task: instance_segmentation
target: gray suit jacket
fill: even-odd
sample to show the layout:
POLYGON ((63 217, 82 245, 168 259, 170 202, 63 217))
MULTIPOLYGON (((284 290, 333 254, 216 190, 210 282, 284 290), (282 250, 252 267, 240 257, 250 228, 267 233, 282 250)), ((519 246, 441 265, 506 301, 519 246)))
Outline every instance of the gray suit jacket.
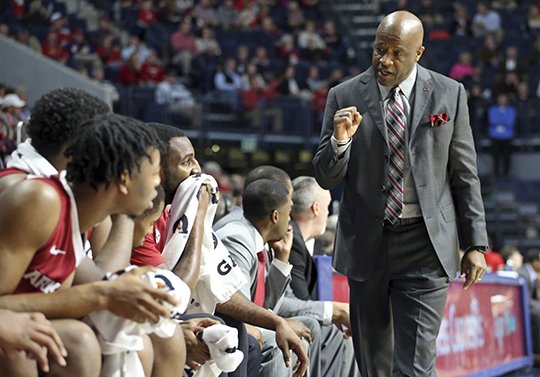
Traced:
MULTIPOLYGON (((261 245, 257 245, 257 241, 258 231, 249 221, 242 216, 238 218, 233 214, 231 221, 226 221, 224 226, 216 230, 216 234, 227 248, 233 258, 249 281, 239 291, 252 301, 254 296, 258 272, 258 262, 257 253, 260 249, 261 245)), ((273 309, 281 298, 291 278, 290 275, 286 276, 273 264, 269 267, 265 282, 265 307, 273 309)))
MULTIPOLYGON (((257 279, 257 260, 256 229, 244 218, 242 208, 238 207, 214 225, 214 230, 250 282, 239 291, 247 297, 252 300, 254 296, 257 279)), ((329 323, 331 319, 324 319, 324 303, 319 301, 301 300, 296 297, 290 287, 291 275, 284 276, 282 272, 271 263, 267 258, 267 274, 265 282, 265 308, 271 309, 281 316, 286 317, 308 316, 324 323, 329 323)))
MULTIPOLYGON (((484 212, 476 166, 476 155, 470 126, 466 92, 462 85, 453 80, 419 66, 411 107, 412 114, 409 129, 408 158, 420 206, 431 241, 447 274, 453 278, 459 269, 458 231, 463 248, 479 245, 487 245, 487 237, 484 212), (446 113, 450 116, 448 122, 432 128, 428 115, 446 113)), ((385 188, 389 160, 386 129, 376 78, 371 68, 355 77, 333 88, 329 92, 324 118, 320 144, 313 160, 316 178, 321 187, 329 190, 344 180, 345 188, 341 203, 336 235, 334 266, 338 271, 353 279, 361 281, 366 280, 373 269, 382 240, 385 202, 385 188), (347 151, 340 157, 332 146, 333 118, 336 110, 354 105, 364 117, 347 151)))

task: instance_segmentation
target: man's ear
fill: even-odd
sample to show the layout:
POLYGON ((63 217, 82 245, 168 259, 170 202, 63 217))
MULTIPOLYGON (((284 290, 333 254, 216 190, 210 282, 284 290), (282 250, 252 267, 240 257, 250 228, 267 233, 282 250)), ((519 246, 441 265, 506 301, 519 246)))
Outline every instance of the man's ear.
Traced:
POLYGON ((314 217, 318 217, 320 212, 320 206, 319 202, 316 201, 312 204, 311 208, 312 212, 314 215, 314 217))
POLYGON ((279 213, 275 208, 273 211, 272 209, 271 217, 270 217, 272 224, 277 224, 277 223, 279 219, 279 213))
POLYGON ((118 184, 119 189, 122 194, 127 195, 129 190, 128 189, 130 178, 128 171, 124 171, 121 175, 118 184))

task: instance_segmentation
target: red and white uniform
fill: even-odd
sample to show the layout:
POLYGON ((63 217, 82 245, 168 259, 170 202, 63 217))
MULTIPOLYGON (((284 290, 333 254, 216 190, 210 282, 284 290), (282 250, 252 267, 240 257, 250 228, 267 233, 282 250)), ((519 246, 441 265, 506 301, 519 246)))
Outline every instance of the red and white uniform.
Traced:
POLYGON ((142 246, 133 249, 131 257, 131 264, 142 266, 159 266, 165 263, 162 254, 165 244, 166 228, 169 215, 168 209, 165 209, 159 219, 154 224, 152 233, 146 235, 144 243, 142 246))
POLYGON ((31 261, 18 285, 13 293, 29 293, 34 292, 51 293, 59 289, 67 278, 72 274, 84 255, 80 255, 80 248, 84 254, 78 226, 78 219, 74 220, 72 217, 76 208, 72 208, 73 203, 69 194, 64 187, 57 175, 49 178, 35 177, 30 178, 45 182, 55 189, 59 196, 61 203, 61 207, 59 220, 54 230, 45 246, 38 250, 31 261), (73 242, 81 244, 81 247, 76 247, 73 242), (79 239, 74 239, 74 237, 79 237, 79 239))

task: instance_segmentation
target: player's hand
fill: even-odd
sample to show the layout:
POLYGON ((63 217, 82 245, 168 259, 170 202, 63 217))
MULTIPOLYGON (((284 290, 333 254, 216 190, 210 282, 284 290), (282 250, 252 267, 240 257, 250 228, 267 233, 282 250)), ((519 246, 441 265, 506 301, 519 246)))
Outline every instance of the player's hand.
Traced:
POLYGON ((286 232, 281 240, 274 242, 270 242, 270 246, 274 252, 276 258, 283 262, 288 263, 289 257, 291 251, 293 240, 293 230, 291 225, 289 224, 286 232))
POLYGON ((210 359, 210 354, 206 343, 197 337, 197 333, 204 328, 220 323, 210 318, 195 318, 193 319, 187 320, 180 323, 183 333, 186 345, 186 363, 191 369, 196 370, 210 359))
POLYGON ((288 368, 291 366, 291 360, 290 349, 297 355, 297 363, 293 369, 293 377, 300 377, 305 375, 309 362, 308 357, 301 341, 285 320, 282 320, 278 326, 276 326, 276 342, 281 351, 282 351, 285 363, 288 368))
POLYGON ((299 320, 292 318, 285 318, 285 319, 291 328, 295 333, 298 337, 306 339, 310 344, 312 341, 311 334, 311 330, 299 320))

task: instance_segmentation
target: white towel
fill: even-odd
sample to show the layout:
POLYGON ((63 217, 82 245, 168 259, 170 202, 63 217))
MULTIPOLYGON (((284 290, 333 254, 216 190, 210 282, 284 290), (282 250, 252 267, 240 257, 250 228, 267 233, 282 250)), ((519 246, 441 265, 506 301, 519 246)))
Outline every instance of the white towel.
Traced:
POLYGON ((216 181, 212 176, 205 174, 198 174, 189 177, 182 182, 177 190, 171 206, 169 219, 167 223, 166 241, 163 253, 164 261, 173 270, 182 254, 190 234, 198 208, 198 193, 201 185, 206 184, 210 187, 212 196, 204 222, 204 232, 202 246, 200 270, 200 276, 192 296, 192 301, 187 309, 187 313, 214 313, 216 304, 228 301, 232 295, 247 282, 246 278, 234 261, 226 248, 212 230, 212 226, 219 198, 219 192, 216 181))
MULTIPOLYGON (((170 318, 161 318, 157 325, 146 322, 141 324, 127 319, 121 318, 108 311, 103 310, 91 313, 86 318, 96 330, 98 339, 104 359, 101 377, 119 377, 123 376, 138 377, 144 377, 144 373, 136 352, 143 349, 143 342, 142 335, 152 333, 165 338, 173 335, 177 324, 173 318, 184 312, 190 300, 190 289, 183 281, 170 271, 159 269, 155 272, 146 273, 140 277, 154 287, 164 289, 174 296, 179 303, 177 307, 170 306, 171 312, 170 318)), ((123 273, 136 267, 131 266, 116 273, 109 273, 105 276, 105 280, 115 280, 123 273)))
POLYGON ((49 176, 58 174, 58 172, 54 166, 45 158, 37 152, 31 143, 31 139, 26 139, 24 142, 18 145, 16 150, 11 155, 11 159, 7 166, 10 168, 16 168, 38 176, 49 176))
POLYGON ((217 377, 223 372, 232 372, 239 366, 242 361, 244 356, 242 351, 238 350, 238 334, 237 329, 221 324, 216 324, 198 332, 197 337, 205 342, 208 347, 210 354, 210 360, 205 363, 195 373, 187 366, 184 373, 184 377, 217 377))

